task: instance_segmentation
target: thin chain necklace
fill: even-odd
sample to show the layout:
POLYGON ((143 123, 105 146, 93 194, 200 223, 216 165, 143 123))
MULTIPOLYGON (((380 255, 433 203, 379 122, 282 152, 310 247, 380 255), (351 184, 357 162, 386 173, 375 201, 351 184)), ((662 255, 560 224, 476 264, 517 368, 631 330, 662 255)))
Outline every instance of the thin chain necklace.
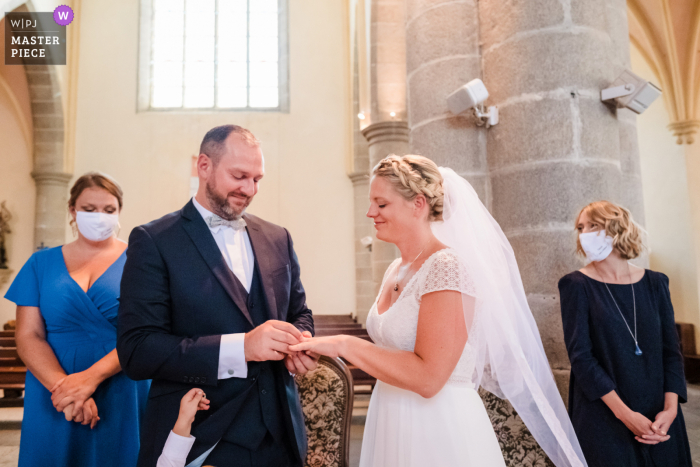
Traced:
POLYGON ((397 269, 396 278, 395 284, 393 289, 394 291, 398 291, 399 287, 399 283, 405 276, 414 262, 420 257, 425 250, 425 247, 407 267, 405 271, 407 271, 400 277, 399 278, 399 273, 401 268, 400 265, 397 269))
MULTIPOLYGON (((633 302, 634 329, 634 334, 628 324, 608 286, 606 282, 602 281, 608 291, 625 324, 627 328, 634 340, 635 344, 635 355, 642 356, 642 352, 638 345, 637 334, 636 309, 636 301, 635 296, 634 285, 632 282, 630 284, 632 288, 633 302)), ((631 282, 632 280, 630 268, 628 263, 628 274, 631 282)), ((603 277, 601 276, 594 263, 594 267, 598 273, 601 278, 603 277)))

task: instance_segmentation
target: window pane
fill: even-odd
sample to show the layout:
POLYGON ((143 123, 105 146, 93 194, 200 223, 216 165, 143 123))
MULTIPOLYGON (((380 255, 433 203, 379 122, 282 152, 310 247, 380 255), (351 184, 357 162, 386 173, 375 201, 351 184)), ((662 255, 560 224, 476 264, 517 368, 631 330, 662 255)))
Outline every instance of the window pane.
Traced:
POLYGON ((218 62, 218 68, 217 85, 227 87, 247 87, 247 68, 245 63, 235 62, 218 62))
POLYGON ((278 58, 278 38, 275 36, 266 36, 264 37, 251 37, 250 42, 250 62, 277 62, 278 58))
POLYGON ((278 87, 250 87, 250 107, 265 108, 274 108, 279 106, 278 87))
POLYGON ((220 10, 217 16, 218 18, 218 33, 221 35, 240 35, 244 36, 247 35, 247 13, 245 9, 242 11, 227 11, 223 12, 220 10))
POLYGON ((186 16, 186 35, 192 35, 197 34, 206 35, 210 35, 214 33, 215 21, 216 17, 213 10, 211 11, 187 11, 186 16))
POLYGON ((278 0, 251 0, 250 4, 250 8, 251 12, 272 12, 276 13, 278 10, 278 0))
POLYGON ((217 95, 217 106, 223 108, 243 108, 247 106, 247 88, 243 87, 231 87, 219 85, 217 95))
POLYGON ((188 0, 186 3, 186 7, 188 15, 192 12, 215 12, 215 0, 188 0))
POLYGON ((153 76, 152 77, 152 84, 154 88, 161 87, 159 86, 169 87, 182 86, 182 63, 178 62, 160 62, 158 63, 154 63, 152 69, 153 76))
POLYGON ((162 36, 182 36, 183 31, 184 17, 182 11, 178 12, 166 11, 155 11, 153 19, 153 34, 152 36, 154 39, 162 36))
POLYGON ((219 36, 217 45, 218 61, 229 61, 246 62, 247 58, 247 38, 244 36, 219 36))
POLYGON ((251 12, 249 22, 250 32, 250 36, 277 36, 278 34, 277 13, 255 13, 251 12))
POLYGON ((177 108, 182 106, 182 86, 173 87, 161 86, 155 87, 154 85, 152 96, 151 107, 158 108, 171 108, 173 107, 177 108))
POLYGON ((184 6, 184 0, 154 0, 154 11, 166 11, 168 10, 173 11, 178 11, 182 13, 184 6))
POLYGON ((214 87, 214 66, 213 62, 187 62, 185 65, 185 76, 184 83, 186 90, 190 87, 214 87))
POLYGON ((250 63, 250 85, 257 87, 278 87, 278 63, 250 63))
POLYGON ((167 36, 156 36, 153 41, 153 49, 152 60, 155 62, 174 61, 181 62, 183 59, 183 36, 177 36, 169 35, 167 36))
POLYGON ((219 2, 218 11, 221 15, 222 12, 241 12, 244 14, 246 14, 248 6, 247 0, 224 0, 219 2))
POLYGON ((185 60, 188 62, 198 61, 207 62, 214 62, 215 43, 215 39, 213 35, 188 35, 185 39, 185 60))
POLYGON ((186 87, 185 90, 184 107, 189 108, 211 108, 214 104, 214 86, 210 87, 186 87))

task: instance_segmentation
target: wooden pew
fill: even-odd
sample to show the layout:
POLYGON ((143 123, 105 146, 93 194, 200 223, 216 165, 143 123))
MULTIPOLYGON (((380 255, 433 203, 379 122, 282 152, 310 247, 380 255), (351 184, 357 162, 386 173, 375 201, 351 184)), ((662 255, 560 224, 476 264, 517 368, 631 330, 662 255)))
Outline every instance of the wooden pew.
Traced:
POLYGON ((684 367, 686 379, 689 383, 700 384, 700 355, 697 354, 695 338, 694 325, 687 323, 676 323, 676 329, 678 334, 684 361, 684 367))
POLYGON ((4 397, 0 399, 0 407, 22 407, 24 402, 23 393, 25 387, 26 367, 19 357, 16 346, 14 329, 13 330, 0 331, 0 387, 4 392, 4 397))

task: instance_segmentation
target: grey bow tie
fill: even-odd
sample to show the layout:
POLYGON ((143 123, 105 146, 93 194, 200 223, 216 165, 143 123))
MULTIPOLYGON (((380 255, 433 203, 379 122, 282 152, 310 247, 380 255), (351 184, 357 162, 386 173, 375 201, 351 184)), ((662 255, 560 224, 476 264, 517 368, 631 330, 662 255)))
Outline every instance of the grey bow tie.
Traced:
POLYGON ((232 228, 235 230, 244 230, 247 224, 244 219, 240 218, 233 220, 227 220, 223 219, 219 216, 215 214, 205 219, 208 226, 211 228, 222 226, 227 226, 232 228))

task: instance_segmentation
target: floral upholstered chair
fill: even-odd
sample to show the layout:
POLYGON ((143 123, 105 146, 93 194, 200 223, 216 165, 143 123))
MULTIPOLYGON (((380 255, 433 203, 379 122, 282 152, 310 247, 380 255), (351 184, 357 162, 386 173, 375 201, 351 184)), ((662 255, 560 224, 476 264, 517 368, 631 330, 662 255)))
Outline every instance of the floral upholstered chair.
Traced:
POLYGON ((308 440, 308 447, 306 467, 348 467, 349 460, 350 427, 354 395, 352 375, 343 361, 322 356, 316 369, 304 375, 297 375, 295 378, 298 385, 302 408, 304 414, 308 440))
POLYGON ((504 459, 506 466, 511 467, 554 467, 554 465, 544 452, 509 402, 501 399, 481 388, 479 392, 497 437, 504 459))

